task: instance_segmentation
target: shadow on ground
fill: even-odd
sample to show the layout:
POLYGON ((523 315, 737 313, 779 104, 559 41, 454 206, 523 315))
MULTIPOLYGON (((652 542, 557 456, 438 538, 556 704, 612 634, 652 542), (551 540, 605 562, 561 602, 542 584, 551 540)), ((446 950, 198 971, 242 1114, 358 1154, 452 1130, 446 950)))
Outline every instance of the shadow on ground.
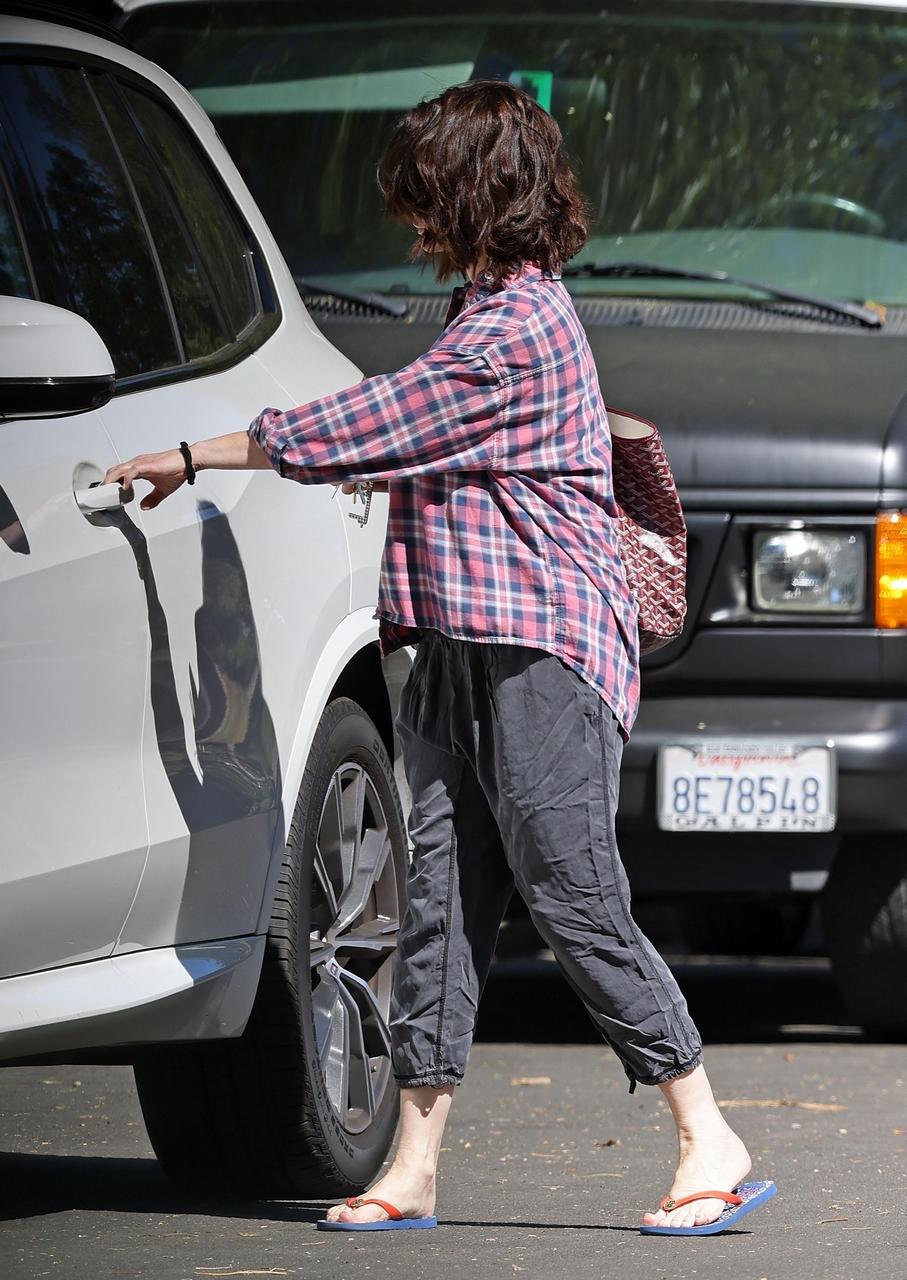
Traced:
POLYGON ((0 1152, 0 1177, 4 1190, 0 1221, 15 1220, 75 1209, 161 1214, 187 1214, 277 1222, 314 1222, 324 1211, 302 1207, 298 1203, 219 1196, 207 1196, 178 1188, 164 1177, 155 1159, 79 1156, 0 1152))

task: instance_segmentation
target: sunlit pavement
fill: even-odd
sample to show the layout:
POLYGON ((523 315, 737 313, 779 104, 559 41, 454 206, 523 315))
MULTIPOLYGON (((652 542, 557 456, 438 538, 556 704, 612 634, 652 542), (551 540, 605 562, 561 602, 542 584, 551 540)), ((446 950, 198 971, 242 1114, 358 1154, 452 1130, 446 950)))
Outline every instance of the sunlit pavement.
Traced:
POLYGON ((718 963, 676 956, 672 961, 705 1036, 714 1088, 754 1155, 754 1177, 775 1179, 780 1195, 725 1236, 683 1240, 638 1236, 636 1222, 667 1188, 673 1152, 672 1128, 657 1090, 639 1089, 630 1097, 622 1073, 545 957, 499 963, 489 983, 467 1083, 459 1090, 442 1157, 438 1231, 360 1236, 321 1235, 311 1226, 319 1211, 312 1204, 208 1201, 174 1192, 158 1172, 146 1140, 129 1069, 91 1067, 15 1068, 0 1074, 0 1176, 7 1219, 0 1224, 0 1274, 6 1280, 46 1276, 107 1278, 281 1275, 343 1280, 355 1277, 523 1277, 527 1280, 598 1277, 716 1280, 858 1280, 907 1274, 907 1220, 902 1210, 907 1183, 907 1047, 866 1042, 841 1008, 826 964, 819 959, 718 963))

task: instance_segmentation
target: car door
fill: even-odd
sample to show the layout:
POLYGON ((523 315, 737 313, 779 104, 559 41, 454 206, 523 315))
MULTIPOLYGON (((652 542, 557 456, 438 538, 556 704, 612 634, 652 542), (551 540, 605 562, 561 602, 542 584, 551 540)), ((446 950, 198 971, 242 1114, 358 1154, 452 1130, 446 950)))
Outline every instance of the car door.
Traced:
MULTIPOLYGON (((146 612, 135 547, 138 532, 129 508, 108 517, 83 515, 73 493, 100 479, 117 458, 98 412, 72 418, 0 421, 0 867, 0 977, 103 957, 113 951, 135 894, 148 849, 141 754, 148 643, 146 612)), ((119 373, 172 359, 161 297, 147 242, 85 75, 79 68, 27 61, 0 62, 0 292, 29 296, 81 313, 105 335, 119 373)))
MULTIPOLYGON (((143 534, 143 576, 151 649, 144 750, 144 772, 150 843, 148 863, 120 944, 120 950, 234 936, 255 932, 273 844, 282 837, 283 764, 292 746, 307 678, 314 670, 331 630, 349 611, 349 563, 339 509, 330 487, 287 485, 274 472, 204 472, 156 509, 138 517, 143 534)), ((181 349, 182 367, 164 378, 138 378, 102 410, 111 438, 123 458, 245 428, 264 407, 288 405, 290 397, 257 353, 281 322, 277 299, 255 239, 203 146, 176 107, 151 86, 109 75, 94 87, 152 234, 181 349)), ((300 332, 297 359, 306 363, 306 333, 300 332)), ((307 379, 318 382, 316 362, 307 379)))

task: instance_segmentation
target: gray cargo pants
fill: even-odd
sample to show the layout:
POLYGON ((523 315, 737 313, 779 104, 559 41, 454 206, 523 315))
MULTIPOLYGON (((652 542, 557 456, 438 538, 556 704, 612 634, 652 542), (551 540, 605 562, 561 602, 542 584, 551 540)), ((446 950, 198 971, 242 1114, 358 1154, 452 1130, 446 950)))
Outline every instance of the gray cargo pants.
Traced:
POLYGON ((632 919, 626 874, 618 854, 614 830, 622 742, 615 717, 592 686, 550 653, 514 645, 456 640, 428 630, 403 691, 398 722, 413 805, 408 827, 414 848, 392 996, 390 1023, 394 1076, 405 1087, 459 1083, 466 1069, 480 995, 489 969, 498 929, 515 886, 525 901, 535 925, 604 1038, 618 1056, 631 1083, 656 1084, 686 1072, 701 1061, 701 1041, 670 970, 632 919))

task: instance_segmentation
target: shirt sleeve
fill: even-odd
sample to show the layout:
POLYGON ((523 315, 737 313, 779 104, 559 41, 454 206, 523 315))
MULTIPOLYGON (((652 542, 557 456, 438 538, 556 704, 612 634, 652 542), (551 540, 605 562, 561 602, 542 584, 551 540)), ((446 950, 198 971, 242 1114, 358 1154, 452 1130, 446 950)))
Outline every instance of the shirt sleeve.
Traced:
POLYGON ((397 373, 366 378, 353 387, 284 412, 268 408, 249 426, 249 433, 281 475, 305 483, 339 483, 349 479, 379 481, 431 473, 488 469, 494 465, 496 438, 502 423, 503 394, 501 380, 484 353, 436 347, 397 373))

